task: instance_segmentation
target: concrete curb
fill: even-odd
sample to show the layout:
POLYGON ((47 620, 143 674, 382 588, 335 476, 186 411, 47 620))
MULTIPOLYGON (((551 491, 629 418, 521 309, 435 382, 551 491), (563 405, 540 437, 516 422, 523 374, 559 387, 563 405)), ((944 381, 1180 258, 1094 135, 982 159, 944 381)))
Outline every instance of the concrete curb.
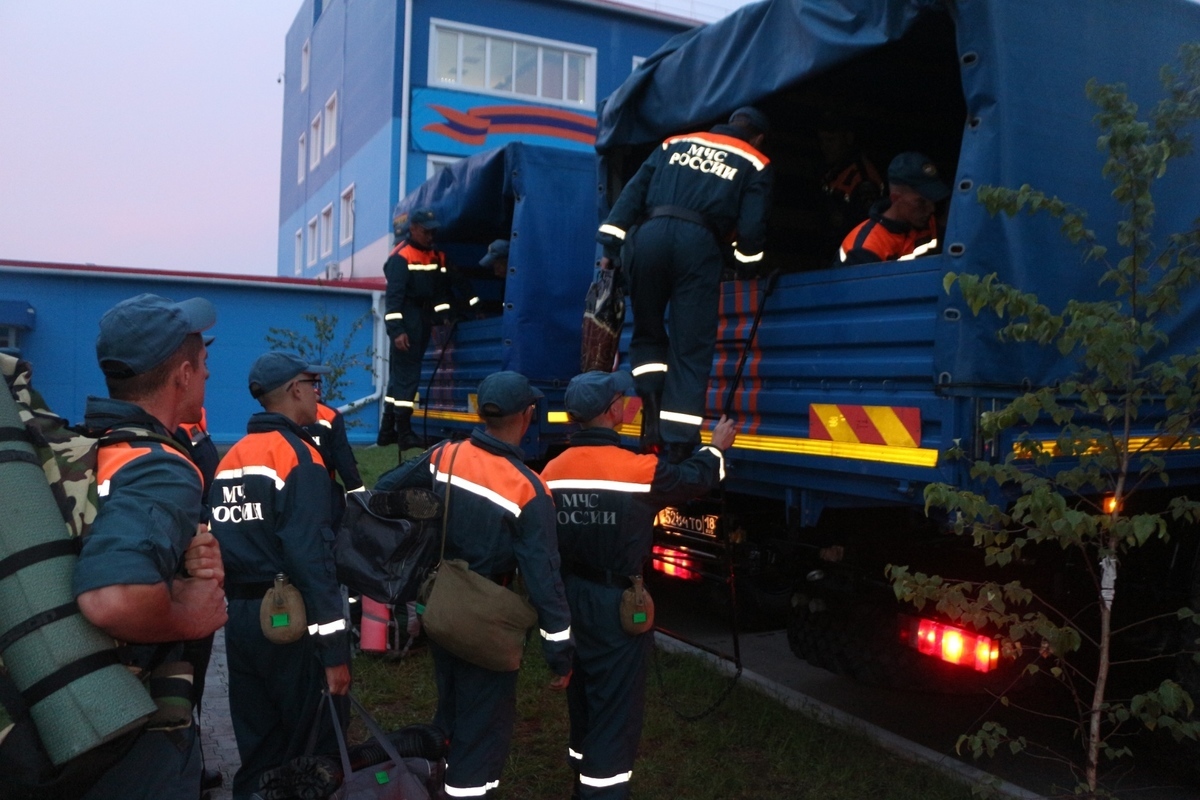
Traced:
MULTIPOLYGON (((902 758, 929 766, 955 779, 973 786, 985 786, 1000 796, 1017 800, 1046 800, 1042 796, 917 743, 913 742, 807 695, 780 685, 752 671, 743 668, 740 679, 758 691, 783 703, 788 707, 820 722, 863 735, 884 749, 902 758)), ((654 642, 663 651, 692 655, 704 660, 725 675, 733 675, 737 668, 729 661, 657 631, 654 642)))

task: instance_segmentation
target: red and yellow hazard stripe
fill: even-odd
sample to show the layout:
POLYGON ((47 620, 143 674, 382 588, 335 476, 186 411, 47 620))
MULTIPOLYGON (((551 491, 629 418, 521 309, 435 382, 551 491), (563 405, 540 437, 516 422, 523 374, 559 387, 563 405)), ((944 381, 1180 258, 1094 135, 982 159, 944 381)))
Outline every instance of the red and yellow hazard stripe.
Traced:
POLYGON ((873 406, 813 403, 809 408, 810 438, 843 442, 882 445, 894 447, 919 447, 921 440, 920 409, 911 407, 873 406))

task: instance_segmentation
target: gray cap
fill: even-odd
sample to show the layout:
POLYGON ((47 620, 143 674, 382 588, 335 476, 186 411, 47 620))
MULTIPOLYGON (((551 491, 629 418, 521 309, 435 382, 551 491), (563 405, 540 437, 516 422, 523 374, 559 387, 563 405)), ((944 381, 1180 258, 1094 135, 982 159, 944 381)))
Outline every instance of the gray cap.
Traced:
POLYGON ((617 396, 629 393, 633 388, 634 382, 631 374, 627 371, 622 370, 615 372, 591 371, 580 374, 571 379, 565 393, 565 402, 566 410, 572 419, 578 422, 589 422, 605 412, 617 396))
POLYGON ((284 351, 270 351, 259 357, 251 367, 248 380, 251 397, 257 398, 287 383, 302 373, 325 374, 331 372, 328 366, 310 364, 297 353, 284 351))
POLYGON ((887 174, 889 183, 907 186, 934 203, 940 202, 950 195, 950 190, 946 184, 941 181, 936 167, 928 157, 921 153, 913 151, 899 153, 890 163, 887 174))
POLYGON ((489 267, 501 258, 508 258, 509 253, 510 243, 508 239, 498 239, 489 244, 487 252, 478 264, 483 267, 489 267))
POLYGON ((514 371, 501 371, 488 376, 480 383, 477 393, 477 401, 481 415, 487 417, 499 417, 508 416, 521 411, 544 396, 542 392, 530 385, 526 377, 514 371))
POLYGON ((109 377, 126 378, 145 373, 164 362, 178 349, 189 334, 199 333, 213 326, 216 320, 216 309, 209 301, 198 297, 178 302, 152 294, 142 294, 122 301, 106 312, 100 320, 100 331, 96 341, 97 360, 103 372, 109 377))

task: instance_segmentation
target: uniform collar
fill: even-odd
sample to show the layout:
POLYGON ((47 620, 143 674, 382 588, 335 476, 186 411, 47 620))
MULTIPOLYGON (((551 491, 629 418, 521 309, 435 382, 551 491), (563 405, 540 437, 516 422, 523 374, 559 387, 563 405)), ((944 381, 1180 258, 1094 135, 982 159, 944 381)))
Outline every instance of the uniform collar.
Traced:
POLYGON ((485 428, 477 428, 472 431, 470 439, 472 443, 493 454, 511 456, 519 460, 524 460, 524 453, 520 448, 502 441, 487 433, 485 428))
POLYGON ((884 197, 877 201, 871 208, 869 213, 871 218, 881 225, 889 232, 895 234, 906 234, 915 229, 913 226, 906 222, 899 220, 895 220, 884 217, 883 215, 891 206, 891 202, 890 198, 884 197))
POLYGON ((570 446, 620 445, 620 435, 617 431, 607 428, 597 428, 580 429, 570 436, 570 446))
POLYGON ((84 426, 90 431, 100 432, 110 430, 119 426, 134 426, 148 429, 165 436, 171 436, 172 432, 168 431, 159 420, 151 415, 135 403, 106 397, 88 396, 85 411, 84 426))
POLYGON ((313 443, 310 434, 290 419, 280 413, 263 411, 251 416, 247 424, 247 433, 261 433, 275 431, 289 431, 307 442, 313 443))

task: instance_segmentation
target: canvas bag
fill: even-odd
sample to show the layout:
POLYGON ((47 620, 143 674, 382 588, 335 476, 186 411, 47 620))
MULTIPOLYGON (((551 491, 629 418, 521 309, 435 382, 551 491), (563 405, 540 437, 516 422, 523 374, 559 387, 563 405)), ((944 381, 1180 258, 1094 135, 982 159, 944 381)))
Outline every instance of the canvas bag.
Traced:
POLYGON ((431 640, 459 658, 489 670, 504 672, 517 670, 520 665, 526 634, 537 623, 537 613, 527 600, 516 593, 469 569, 467 561, 445 558, 445 543, 449 514, 453 463, 457 455, 457 448, 451 456, 447 474, 447 488, 443 511, 441 559, 434 572, 423 585, 417 608, 423 627, 431 640))

